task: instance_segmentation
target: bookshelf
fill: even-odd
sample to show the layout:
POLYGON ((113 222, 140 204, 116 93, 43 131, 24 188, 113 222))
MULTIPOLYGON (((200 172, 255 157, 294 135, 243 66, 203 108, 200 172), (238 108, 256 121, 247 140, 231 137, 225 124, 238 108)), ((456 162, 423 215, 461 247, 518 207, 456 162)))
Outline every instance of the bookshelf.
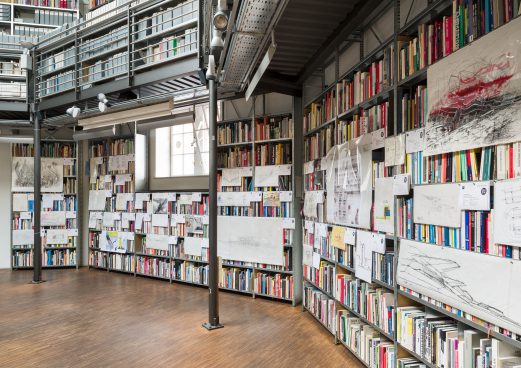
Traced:
POLYGON ((219 215, 223 220, 232 222, 241 217, 270 218, 282 219, 282 237, 281 241, 283 256, 282 262, 278 265, 256 262, 257 258, 253 255, 245 255, 239 259, 223 257, 220 288, 259 297, 264 297, 296 303, 298 286, 294 285, 295 244, 294 243, 294 218, 295 214, 293 204, 294 183, 293 176, 293 124, 292 115, 288 113, 222 121, 218 122, 218 164, 219 168, 218 187, 220 192, 218 197, 219 215))
POLYGON ((521 175, 515 156, 519 152, 519 143, 499 145, 427 156, 417 142, 422 141, 428 110, 428 70, 445 58, 515 19, 519 10, 519 2, 505 3, 492 0, 489 18, 483 16, 485 9, 477 1, 469 8, 466 1, 432 1, 421 11, 404 22, 403 13, 397 13, 401 1, 395 1, 394 33, 366 55, 362 54, 360 61, 341 75, 337 66, 335 79, 303 108, 304 148, 304 184, 303 255, 304 295, 303 306, 334 338, 335 343, 341 343, 367 367, 395 364, 400 366, 421 364, 428 367, 455 366, 455 359, 466 364, 474 358, 465 355, 462 346, 472 345, 479 359, 503 359, 519 350, 521 338, 514 333, 452 306, 398 284, 395 276, 403 241, 411 239, 422 243, 454 248, 491 257, 503 257, 506 262, 520 262, 518 247, 493 243, 492 238, 493 210, 461 210, 461 225, 445 226, 414 222, 414 201, 428 185, 448 186, 453 183, 477 185, 479 181, 491 181, 489 194, 493 192, 498 180, 517 178, 521 175), (370 221, 367 227, 331 221, 330 196, 341 199, 338 192, 328 192, 327 168, 334 152, 338 155, 346 141, 348 145, 369 143, 371 150, 371 205, 370 221), (385 246, 378 251, 373 248, 370 278, 362 278, 363 265, 357 270, 355 245, 360 248, 358 235, 360 230, 382 238, 385 246), (411 184, 408 194, 392 195, 382 218, 375 205, 385 186, 393 186, 393 175, 409 175, 411 184), (447 353, 439 355, 425 347, 427 340, 445 344, 447 353), (431 329, 415 327, 414 323, 423 323, 431 329), (464 21, 464 15, 483 17, 464 21), (382 219, 390 226, 382 232, 382 219), (347 236, 351 228, 357 236, 347 236), (407 329, 411 322, 414 331, 407 329), (342 242, 338 237, 345 232, 342 242))
MULTIPOLYGON (((80 250, 80 239, 78 229, 78 152, 76 142, 47 140, 42 142, 41 152, 42 160, 42 190, 41 203, 42 213, 41 217, 42 235, 42 268, 62 268, 79 267, 78 257, 80 250)), ((33 144, 12 143, 13 172, 12 189, 12 269, 29 269, 33 267, 33 214, 34 196, 32 186, 32 172, 34 152, 33 144)))

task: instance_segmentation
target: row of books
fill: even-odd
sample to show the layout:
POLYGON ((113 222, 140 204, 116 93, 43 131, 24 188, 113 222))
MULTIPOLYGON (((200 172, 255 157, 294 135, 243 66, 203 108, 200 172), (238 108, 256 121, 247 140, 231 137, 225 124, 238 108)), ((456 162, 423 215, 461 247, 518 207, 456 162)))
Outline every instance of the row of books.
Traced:
POLYGON ((176 33, 175 35, 162 38, 159 42, 151 41, 152 45, 142 47, 136 50, 137 54, 134 59, 136 67, 163 61, 197 50, 197 28, 192 28, 181 32, 176 33))
POLYGON ((170 279, 170 271, 171 269, 169 261, 163 259, 152 257, 140 256, 136 256, 136 273, 170 279))
POLYGON ((29 5, 33 6, 48 7, 66 9, 78 9, 78 2, 74 0, 9 0, 14 4, 29 5))
MULTIPOLYGON (((490 180, 494 178, 494 168, 501 177, 507 176, 514 177, 521 174, 521 161, 514 158, 514 150, 512 149, 512 159, 503 161, 499 156, 501 155, 496 147, 487 147, 425 157, 421 151, 414 153, 406 154, 404 171, 411 174, 412 184, 425 184, 458 182, 482 180, 490 180), (516 160, 516 167, 512 164, 516 160)), ((513 146, 521 147, 515 144, 513 146)), ((519 149, 515 152, 521 152, 519 149)))
POLYGON ((27 95, 26 86, 25 82, 8 81, 10 82, 0 82, 0 97, 4 98, 8 98, 25 99, 27 95))
POLYGON ((394 328, 393 327, 394 295, 392 291, 364 282, 350 274, 337 274, 336 280, 335 298, 346 307, 360 315, 390 335, 393 335, 394 328))
POLYGON ((83 63, 80 72, 80 80, 83 84, 95 82, 106 78, 110 78, 128 72, 128 54, 125 52, 120 52, 105 58, 104 60, 98 60, 91 64, 88 62, 83 63))
POLYGON ((305 133, 313 129, 317 128, 321 126, 326 122, 337 117, 337 106, 336 97, 337 91, 333 89, 334 90, 327 91, 319 102, 313 102, 309 107, 304 113, 303 120, 303 125, 305 133))
POLYGON ((278 274, 271 274, 260 272, 258 272, 255 277, 253 287, 256 294, 286 299, 289 300, 293 299, 293 276, 278 274))
POLYGON ((398 132, 402 132, 423 127, 424 127, 427 120, 428 108, 427 85, 418 85, 409 93, 407 92, 403 94, 401 102, 401 119, 400 124, 397 128, 398 132))
POLYGON ((255 165, 258 166, 275 165, 292 164, 292 147, 290 143, 280 143, 278 144, 262 144, 255 147, 255 165))
MULTIPOLYGON (((41 142, 41 157, 60 158, 76 158, 76 145, 71 143, 62 142, 58 143, 52 142, 41 142)), ((13 143, 11 146, 11 152, 13 157, 34 157, 34 144, 29 144, 13 143)))
POLYGON ((123 272, 134 273, 135 271, 134 256, 129 254, 108 253, 106 256, 106 260, 107 268, 111 270, 121 271, 123 272))
POLYGON ((287 116, 281 117, 272 117, 266 116, 262 119, 259 118, 255 119, 255 141, 269 140, 274 139, 293 138, 293 122, 292 118, 287 116))
POLYGON ((336 331, 336 305, 335 300, 321 291, 309 284, 305 284, 303 291, 303 298, 302 302, 305 309, 308 311, 334 335, 336 331))
POLYGON ((415 353, 423 359, 437 367, 457 368, 506 367, 519 366, 521 362, 521 355, 510 345, 490 337, 483 333, 470 329, 460 328, 454 320, 445 316, 428 313, 422 308, 411 306, 411 307, 397 307, 397 330, 398 342, 407 349, 415 353))
POLYGON ((238 122, 226 123, 218 125, 217 130, 217 141, 218 145, 221 145, 237 143, 247 143, 252 142, 252 138, 251 121, 236 121, 238 122))
POLYGON ((452 0, 452 14, 437 18, 431 23, 422 24, 418 26, 417 36, 413 38, 401 37, 400 42, 399 67, 399 80, 407 77, 424 68, 504 24, 520 14, 519 0, 452 0))
POLYGON ((304 147, 304 153, 305 161, 309 161, 318 159, 325 156, 330 149, 334 146, 335 132, 334 126, 330 125, 327 127, 317 132, 312 135, 305 138, 304 147))
POLYGON ((0 64, 0 74, 8 76, 24 76, 25 72, 20 68, 20 65, 18 61, 12 60, 8 60, 10 61, 1 61, 0 64))
MULTIPOLYGON (((127 27, 117 27, 119 28, 112 29, 107 33, 101 36, 82 42, 78 51, 80 60, 94 57, 97 55, 104 54, 120 47, 127 45, 128 29, 127 27)), ((72 54, 74 57, 74 49, 72 49, 72 54)), ((55 60, 57 54, 55 54, 55 60)), ((58 69, 57 65, 55 69, 58 69)))
POLYGON ((75 73, 72 69, 72 71, 63 72, 49 77, 39 83, 39 92, 41 97, 43 97, 66 91, 74 88, 75 84, 75 73))
POLYGON ((336 88, 338 99, 338 106, 337 110, 339 115, 353 108, 367 100, 384 91, 394 84, 393 70, 394 50, 394 44, 384 49, 382 59, 375 61, 369 65, 365 71, 356 71, 352 77, 343 80, 337 84, 336 88))
POLYGON ((196 1, 191 0, 187 1, 181 2, 174 6, 166 9, 161 9, 161 10, 143 18, 136 22, 136 32, 135 39, 140 40, 171 29, 184 23, 189 22, 197 18, 198 6, 198 2, 196 1))
POLYGON ((70 249, 61 249, 57 250, 47 250, 44 252, 43 265, 46 266, 75 266, 77 261, 76 260, 76 250, 70 249))
POLYGON ((182 262, 175 262, 173 266, 172 273, 174 281, 175 280, 192 283, 202 285, 208 285, 209 275, 209 265, 203 265, 195 264, 191 262, 184 261, 182 262))

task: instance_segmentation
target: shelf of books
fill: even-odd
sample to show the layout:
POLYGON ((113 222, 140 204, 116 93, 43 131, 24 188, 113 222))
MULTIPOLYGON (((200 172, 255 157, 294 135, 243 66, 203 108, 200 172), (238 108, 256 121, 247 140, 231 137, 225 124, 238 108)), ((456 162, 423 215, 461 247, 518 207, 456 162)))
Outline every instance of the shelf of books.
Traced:
POLYGON ((129 138, 111 139, 89 142, 89 179, 90 185, 88 206, 89 212, 89 267, 100 268, 127 273, 134 273, 135 269, 134 251, 135 247, 134 224, 135 161, 135 144, 134 137, 129 138))
POLYGON ((399 30, 393 42, 385 42, 304 108, 304 204, 303 243, 304 307, 342 344, 368 367, 387 366, 467 367, 514 366, 521 364, 521 318, 514 278, 521 278, 517 206, 521 185, 521 130, 514 128, 518 119, 506 117, 519 109, 520 87, 513 81, 520 72, 516 63, 509 61, 510 56, 519 53, 517 37, 508 36, 520 32, 519 1, 456 1, 432 1, 399 30))
POLYGON ((291 113, 218 122, 218 164, 219 168, 218 191, 219 254, 222 258, 222 268, 220 285, 223 289, 251 295, 271 298, 295 303, 293 275, 294 255, 293 233, 295 226, 293 203, 293 146, 293 124, 291 113))
MULTIPOLYGON (((77 215, 78 211, 77 189, 78 181, 78 160, 76 143, 64 141, 41 141, 41 225, 42 247, 42 268, 65 268, 78 266, 77 257, 79 248, 77 215)), ((33 267, 34 230, 33 226, 34 200, 33 176, 34 170, 34 145, 17 143, 12 146, 12 269, 24 269, 33 267)))

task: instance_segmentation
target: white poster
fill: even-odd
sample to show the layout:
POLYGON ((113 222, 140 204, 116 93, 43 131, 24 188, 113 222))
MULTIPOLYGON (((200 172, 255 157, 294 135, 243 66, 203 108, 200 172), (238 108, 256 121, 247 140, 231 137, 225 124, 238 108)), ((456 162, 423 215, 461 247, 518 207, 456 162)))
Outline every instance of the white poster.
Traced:
POLYGON ((521 178, 509 180, 496 181, 494 187, 494 208, 493 223, 494 243, 499 244, 503 244, 521 247, 521 178))
POLYGON ((221 187, 241 186, 243 177, 253 177, 253 167, 238 167, 240 168, 222 169, 221 183, 221 187))
POLYGON ((424 150, 425 146, 425 131, 423 127, 418 129, 406 132, 406 145, 405 150, 407 154, 419 152, 424 150))
POLYGON ((134 161, 135 159, 133 154, 128 154, 130 155, 123 155, 109 156, 108 161, 108 168, 109 172, 120 171, 120 172, 124 172, 128 171, 129 167, 129 163, 130 161, 134 161))
POLYGON ((12 244, 13 246, 24 245, 30 245, 34 244, 34 233, 32 229, 28 230, 13 230, 12 235, 12 244))
POLYGON ((218 216, 218 255, 224 259, 247 262, 263 263, 275 265, 283 265, 283 233, 282 218, 245 217, 225 216, 218 216))
POLYGON ((460 228, 461 224, 461 212, 459 206, 459 184, 435 184, 433 185, 419 185, 414 187, 413 215, 414 219, 414 223, 435 225, 453 228, 460 228))
POLYGON ((369 229, 371 220, 372 190, 372 159, 371 142, 364 141, 362 136, 360 138, 349 141, 341 145, 333 147, 328 154, 327 159, 326 177, 327 199, 327 219, 329 223, 347 226, 351 226, 369 229))
POLYGON ((399 175, 394 175, 393 180, 393 188, 392 190, 394 195, 408 195, 410 192, 411 183, 411 179, 410 174, 397 174, 399 175))
POLYGON ((291 164, 286 165, 276 165, 260 166, 256 166, 254 179, 255 187, 267 187, 272 186, 279 187, 279 176, 291 175, 291 164))
POLYGON ((366 231, 358 230, 356 235, 355 258, 355 276, 371 284, 372 280, 373 251, 381 254, 385 253, 385 237, 384 235, 366 231))
POLYGON ((397 165, 403 165, 405 162, 405 137, 404 133, 399 135, 386 138, 384 143, 385 151, 385 166, 389 167, 397 165))
POLYGON ((138 210, 143 210, 144 208, 144 202, 146 202, 150 201, 150 193, 136 193, 135 196, 135 209, 138 210))
POLYGON ((394 197, 393 193, 394 177, 385 177, 383 178, 376 178, 375 183, 374 219, 374 230, 385 232, 390 234, 394 234, 394 197))
POLYGON ((521 141, 521 100, 517 97, 521 95, 521 46, 518 36, 521 32, 521 18, 516 18, 494 31, 487 34, 454 53, 445 57, 428 68, 428 93, 429 115, 425 127, 426 147, 424 151, 425 156, 471 149, 475 148, 521 141))
POLYGON ((303 244, 303 264, 307 266, 312 267, 313 265, 313 246, 305 244, 303 244))
POLYGON ((46 232, 46 244, 68 244, 68 238, 69 234, 67 229, 47 229, 46 232))
POLYGON ((521 335, 521 295, 518 291, 521 278, 521 262, 494 256, 428 244, 402 239, 399 253, 397 275, 398 284, 421 294, 432 298, 516 333, 521 335))
POLYGON ((41 226, 65 226, 66 220, 65 211, 42 211, 41 214, 41 226))
POLYGON ((169 219, 168 214, 152 214, 152 226, 156 227, 160 227, 167 228, 169 225, 169 219))

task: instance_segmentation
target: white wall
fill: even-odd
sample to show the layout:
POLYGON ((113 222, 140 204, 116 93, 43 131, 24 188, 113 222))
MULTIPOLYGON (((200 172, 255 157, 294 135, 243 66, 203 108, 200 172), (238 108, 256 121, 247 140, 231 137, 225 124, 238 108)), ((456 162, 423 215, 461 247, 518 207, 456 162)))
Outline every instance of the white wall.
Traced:
POLYGON ((11 222, 11 158, 10 143, 4 143, 0 145, 0 167, 2 170, 2 175, 0 175, 0 232, 1 236, 0 247, 0 269, 5 268, 10 268, 10 264, 11 222))

